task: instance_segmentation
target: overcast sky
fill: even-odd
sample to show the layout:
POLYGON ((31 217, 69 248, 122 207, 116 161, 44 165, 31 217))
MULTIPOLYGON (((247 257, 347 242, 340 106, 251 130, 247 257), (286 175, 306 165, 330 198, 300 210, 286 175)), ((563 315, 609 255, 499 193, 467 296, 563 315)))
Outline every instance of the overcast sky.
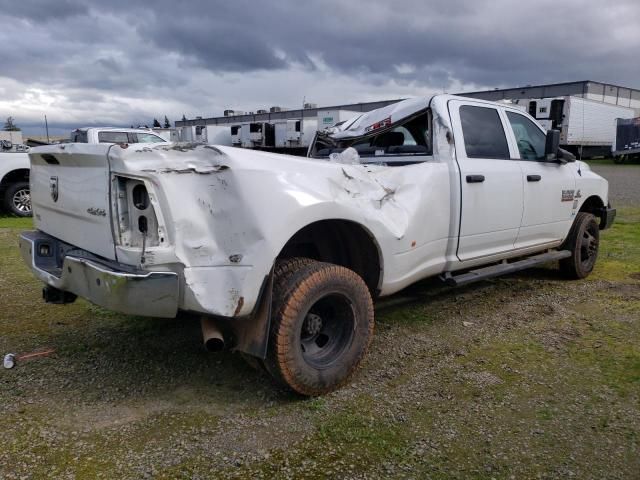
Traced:
POLYGON ((322 105, 492 88, 589 79, 640 88, 640 0, 614 0, 606 2, 567 0, 465 0, 339 0, 305 1, 297 0, 155 1, 151 2, 58 0, 54 1, 0 0, 0 119, 11 115, 27 134, 43 134, 43 115, 47 114, 52 132, 63 133, 79 125, 126 125, 151 122, 167 115, 172 122, 182 117, 220 115, 225 108, 253 111, 275 105, 299 109, 304 99, 322 105))

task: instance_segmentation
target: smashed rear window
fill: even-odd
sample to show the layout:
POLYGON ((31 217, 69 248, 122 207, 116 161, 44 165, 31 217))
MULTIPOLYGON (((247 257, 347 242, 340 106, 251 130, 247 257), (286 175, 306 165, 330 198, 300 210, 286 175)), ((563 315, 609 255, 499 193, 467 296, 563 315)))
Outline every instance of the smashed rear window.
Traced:
MULTIPOLYGON (((417 156, 426 156, 432 154, 431 142, 430 115, 428 110, 418 115, 384 129, 380 133, 367 135, 360 137, 338 140, 334 140, 327 136, 323 138, 321 135, 317 137, 312 156, 318 158, 328 157, 334 153, 340 153, 349 147, 353 147, 358 153, 361 158, 374 157, 371 161, 382 161, 392 163, 396 157, 417 156)), ((415 161, 424 161, 419 158, 415 161)))

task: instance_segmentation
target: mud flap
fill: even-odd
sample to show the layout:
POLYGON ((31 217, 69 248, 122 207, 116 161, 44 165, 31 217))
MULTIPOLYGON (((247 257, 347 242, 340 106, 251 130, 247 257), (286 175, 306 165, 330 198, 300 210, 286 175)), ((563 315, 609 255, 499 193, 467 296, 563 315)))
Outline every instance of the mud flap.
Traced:
POLYGON ((229 323, 229 328, 233 331, 234 341, 233 350, 242 352, 262 359, 266 358, 268 344, 271 314, 273 287, 273 268, 268 277, 265 278, 260 299, 254 311, 250 316, 240 319, 235 319, 229 323))

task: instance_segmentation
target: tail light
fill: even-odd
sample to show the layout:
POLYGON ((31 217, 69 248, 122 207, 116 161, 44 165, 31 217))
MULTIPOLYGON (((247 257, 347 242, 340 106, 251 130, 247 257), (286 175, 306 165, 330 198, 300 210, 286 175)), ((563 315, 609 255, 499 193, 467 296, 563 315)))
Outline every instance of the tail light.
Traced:
POLYGON ((126 247, 137 247, 144 248, 162 245, 165 241, 163 229, 159 224, 148 189, 143 181, 120 176, 116 176, 113 183, 114 205, 114 227, 117 233, 116 237, 119 244, 126 247))

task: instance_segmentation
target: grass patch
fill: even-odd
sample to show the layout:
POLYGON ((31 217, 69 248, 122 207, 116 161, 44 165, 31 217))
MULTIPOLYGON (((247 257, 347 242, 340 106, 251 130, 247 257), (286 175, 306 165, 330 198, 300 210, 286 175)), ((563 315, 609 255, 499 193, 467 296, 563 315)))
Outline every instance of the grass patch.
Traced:
POLYGON ((0 429, 7 439, 0 453, 0 477, 7 476, 6 466, 14 466, 19 476, 139 478, 149 475, 158 478, 355 478, 590 478, 633 478, 640 469, 640 291, 632 274, 640 271, 640 208, 622 208, 612 229, 602 232, 600 257, 593 275, 583 282, 565 282, 556 274, 539 269, 456 290, 423 281, 377 312, 378 334, 355 385, 327 397, 303 400, 277 389, 270 380, 246 367, 236 354, 208 355, 201 350, 199 325, 193 319, 165 320, 130 317, 113 313, 81 301, 65 306, 47 305, 41 302, 40 285, 22 263, 17 246, 17 233, 31 227, 31 219, 0 217, 0 352, 26 353, 41 347, 56 347, 56 355, 0 371, 0 429))
POLYGON ((0 229, 4 228, 19 229, 33 229, 33 222, 32 218, 28 217, 2 216, 0 216, 0 229))
MULTIPOLYGON (((606 157, 608 158, 589 159, 584 161, 590 165, 617 165, 612 157, 606 157)), ((640 161, 636 160, 626 160, 623 165, 640 165, 640 161)))
POLYGON ((640 208, 620 208, 616 219, 610 230, 601 231, 600 248, 597 264, 591 279, 624 280, 629 280, 630 274, 640 273, 640 208))

